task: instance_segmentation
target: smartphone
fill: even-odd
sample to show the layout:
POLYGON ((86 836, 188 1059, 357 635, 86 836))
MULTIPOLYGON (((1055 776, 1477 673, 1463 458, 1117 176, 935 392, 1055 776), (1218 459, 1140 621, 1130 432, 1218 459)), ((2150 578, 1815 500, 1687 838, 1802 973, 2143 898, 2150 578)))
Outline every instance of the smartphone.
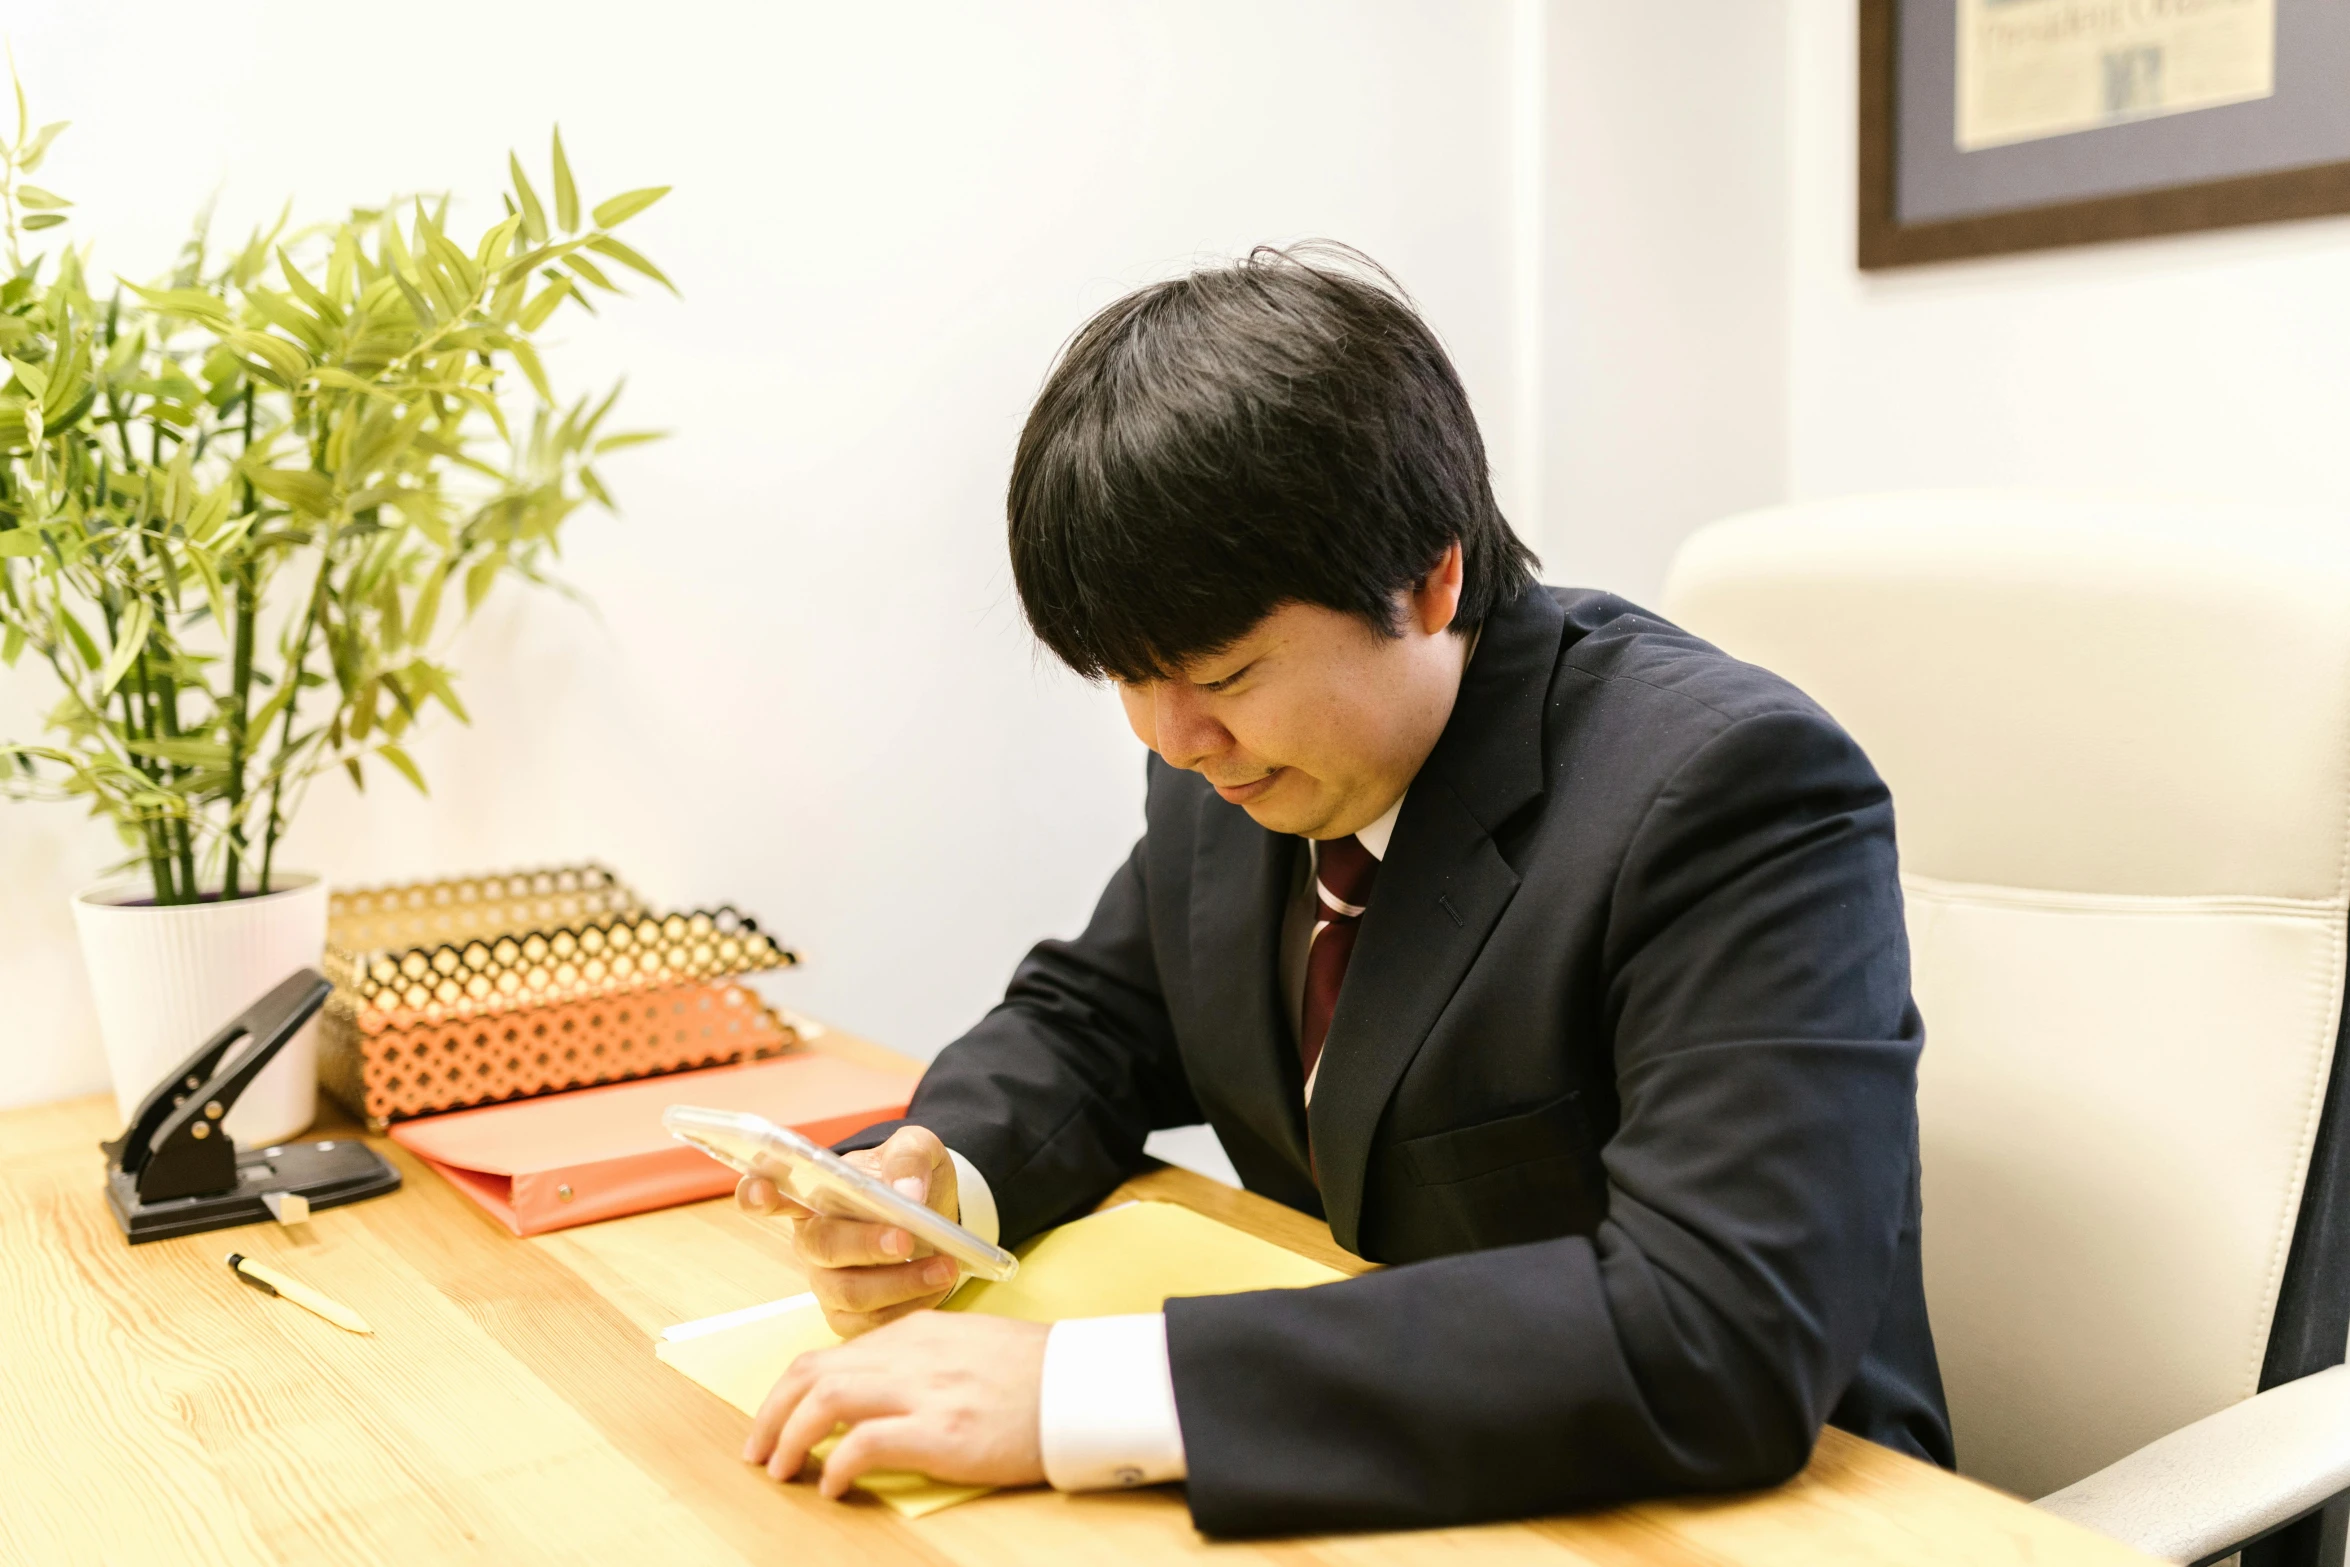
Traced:
POLYGON ((818 1213, 858 1216, 906 1229, 919 1242, 955 1260, 967 1274, 995 1282, 1010 1280, 1018 1271, 1018 1259, 932 1209, 901 1194, 805 1136, 753 1114, 673 1104, 663 1112, 663 1125, 671 1134, 743 1174, 768 1178, 784 1196, 818 1213))

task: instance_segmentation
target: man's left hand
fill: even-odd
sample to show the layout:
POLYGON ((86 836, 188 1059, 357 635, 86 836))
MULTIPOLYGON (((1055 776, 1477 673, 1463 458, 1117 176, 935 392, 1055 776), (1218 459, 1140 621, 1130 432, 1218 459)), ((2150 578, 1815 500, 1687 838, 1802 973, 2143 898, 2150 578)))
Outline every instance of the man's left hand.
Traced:
POLYGON ((1048 1325, 990 1316, 922 1311, 833 1348, 804 1353, 791 1364, 763 1404, 744 1449, 745 1461, 762 1462, 779 1481, 799 1473, 812 1448, 843 1423, 852 1428, 823 1462, 820 1490, 837 1500, 860 1474, 879 1469, 916 1470, 940 1481, 1008 1487, 1044 1481, 1039 1430, 1039 1399, 1048 1325))

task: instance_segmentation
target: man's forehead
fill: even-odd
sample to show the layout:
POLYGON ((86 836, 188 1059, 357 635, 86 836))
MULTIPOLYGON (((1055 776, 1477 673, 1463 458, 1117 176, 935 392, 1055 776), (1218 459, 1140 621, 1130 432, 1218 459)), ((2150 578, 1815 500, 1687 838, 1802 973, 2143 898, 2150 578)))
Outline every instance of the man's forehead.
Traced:
POLYGON ((1211 682, 1229 675, 1242 665, 1263 656, 1294 636, 1296 613, 1306 607, 1292 600, 1276 606, 1247 630, 1211 651, 1196 654, 1180 662, 1168 676, 1196 682, 1211 682))

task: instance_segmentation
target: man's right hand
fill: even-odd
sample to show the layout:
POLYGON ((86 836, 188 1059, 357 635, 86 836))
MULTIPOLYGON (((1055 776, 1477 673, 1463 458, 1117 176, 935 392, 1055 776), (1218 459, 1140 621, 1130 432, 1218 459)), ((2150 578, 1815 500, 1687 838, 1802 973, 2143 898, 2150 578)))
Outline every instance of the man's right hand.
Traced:
MULTIPOLYGON (((783 1196, 766 1178, 750 1175, 737 1184, 737 1205, 754 1214, 787 1217, 793 1222, 795 1251, 831 1328, 846 1339, 939 1304, 953 1288, 959 1271, 953 1259, 934 1254, 903 1228, 862 1219, 819 1214, 783 1196)), ((878 1147, 845 1155, 847 1161, 952 1220, 960 1217, 955 1168, 942 1142, 928 1129, 907 1125, 878 1147)))

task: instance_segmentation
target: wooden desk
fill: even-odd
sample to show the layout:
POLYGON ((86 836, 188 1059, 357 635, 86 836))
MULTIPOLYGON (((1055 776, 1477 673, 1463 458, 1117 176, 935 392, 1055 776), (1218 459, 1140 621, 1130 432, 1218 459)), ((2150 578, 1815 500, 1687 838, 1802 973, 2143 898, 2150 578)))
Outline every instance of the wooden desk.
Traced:
MULTIPOLYGON (((266 1225, 128 1248, 106 1212, 95 1142, 119 1129, 108 1098, 0 1113, 0 1562, 11 1564, 498 1564, 869 1567, 1026 1567, 1039 1563, 1222 1561, 1283 1567, 1363 1567, 1404 1562, 1571 1564, 2125 1564, 2147 1559, 2007 1497, 1831 1429, 1802 1477, 1770 1493, 1473 1529, 1224 1545, 1196 1535, 1175 1489, 1069 1497, 1043 1490, 1001 1493, 916 1521, 901 1520, 868 1499, 826 1504, 806 1485, 777 1486, 737 1458, 746 1419, 653 1358, 650 1338, 665 1325, 799 1292, 782 1231, 718 1201, 517 1241, 394 1144, 377 1142, 408 1178, 403 1191, 285 1228, 266 1225), (232 1247, 279 1265, 361 1311, 377 1332, 359 1338, 232 1282, 221 1259, 232 1247)), ((1128 1192, 1179 1201, 1320 1259, 1357 1268, 1315 1221, 1183 1171, 1161 1169, 1132 1183, 1128 1192)))

